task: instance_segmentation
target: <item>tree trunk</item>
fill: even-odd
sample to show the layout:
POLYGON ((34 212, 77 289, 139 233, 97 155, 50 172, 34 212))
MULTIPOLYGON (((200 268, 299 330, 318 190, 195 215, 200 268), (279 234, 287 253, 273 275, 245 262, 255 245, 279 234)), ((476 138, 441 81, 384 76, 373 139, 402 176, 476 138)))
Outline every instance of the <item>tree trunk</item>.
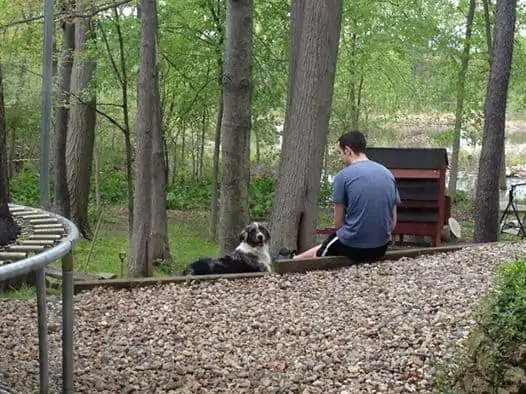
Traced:
MULTIPOLYGON (((75 25, 75 56, 71 76, 71 86, 70 109, 66 150, 67 178, 71 208, 71 218, 85 238, 90 238, 91 231, 88 219, 88 201, 92 168, 94 140, 96 121, 96 95, 90 85, 96 69, 96 59, 88 58, 82 53, 86 42, 91 38, 93 33, 90 29, 87 18, 76 18, 75 25)), ((76 13, 83 13, 85 9, 83 0, 77 0, 76 13)))
POLYGON ((63 39, 62 50, 63 58, 60 64, 58 94, 58 98, 56 106, 55 133, 55 185, 54 208, 55 212, 67 218, 71 216, 70 198, 69 194, 68 185, 66 157, 67 136, 69 117, 69 108, 70 98, 71 78, 73 63, 73 52, 75 48, 75 24, 70 20, 65 20, 62 26, 63 30, 63 39))
POLYGON ((128 88, 127 67, 125 59, 124 39, 121 28, 119 12, 117 7, 113 8, 114 19, 119 45, 119 51, 120 71, 115 67, 115 71, 118 75, 121 85, 123 116, 124 126, 123 131, 125 143, 126 157, 127 188, 128 206, 128 226, 129 234, 131 235, 133 224, 133 172, 132 168, 133 158, 133 147, 131 142, 131 138, 129 114, 128 93, 128 88))
MULTIPOLYGON (((20 170, 20 167, 15 161, 17 157, 16 147, 17 145, 17 136, 14 128, 11 128, 7 134, 8 146, 9 146, 7 155, 8 159, 8 180, 14 176, 16 172, 20 170)), ((17 107, 21 107, 21 101, 24 100, 24 91, 26 84, 27 70, 28 72, 27 66, 24 60, 20 66, 19 83, 17 87, 17 91, 15 94, 15 103, 17 107)))
MULTIPOLYGON (((491 28, 490 5, 490 0, 483 0, 484 20, 486 39, 488 51, 488 60, 490 69, 491 69, 492 59, 492 41, 491 28)), ((507 189, 506 173, 505 153, 505 143, 503 148, 502 153, 501 163, 499 177, 499 187, 502 191, 507 189)))
POLYGON ((493 54, 485 104, 483 139, 479 164, 475 210, 474 242, 489 242, 498 240, 499 230, 499 193, 498 188, 499 174, 504 144, 504 135, 506 114, 507 96, 513 52, 514 32, 516 16, 516 0, 498 0, 496 7, 494 34, 494 40, 492 48, 493 54))
POLYGON ((226 23, 226 36, 224 58, 224 74, 222 79, 224 96, 224 110, 222 124, 223 128, 221 145, 222 153, 222 171, 220 191, 219 224, 219 253, 223 254, 232 251, 239 242, 239 233, 249 220, 249 206, 248 202, 250 173, 249 169, 250 163, 251 98, 252 88, 252 54, 253 0, 227 0, 226 23))
POLYGON ((215 242, 218 238, 219 205, 219 187, 218 183, 219 173, 220 148, 221 140, 221 134, 223 110, 223 91, 221 86, 220 91, 219 102, 217 116, 215 132, 214 145, 213 160, 211 185, 212 189, 211 194, 211 212, 209 234, 209 239, 215 242))
MULTIPOLYGON (((151 178, 152 186, 151 190, 152 194, 151 203, 151 234, 149 246, 150 260, 152 263, 161 262, 170 265, 174 262, 170 252, 168 237, 168 224, 166 200, 166 175, 165 168, 167 164, 165 161, 164 149, 161 125, 161 106, 158 81, 158 64, 156 64, 154 85, 155 105, 155 109, 152 113, 152 171, 151 178)), ((157 14, 155 8, 155 35, 157 37, 157 14)))
POLYGON ((449 183, 448 188, 450 196, 454 196, 456 192, 456 188, 458 176, 458 165, 460 145, 460 140, 464 107, 465 86, 466 76, 470 54, 471 40, 471 35, 476 5, 476 0, 470 0, 466 22, 466 28, 464 46, 457 82, 457 99, 455 116, 454 135, 451 160, 451 164, 449 176, 449 183))
POLYGON ((149 247, 151 227, 152 199, 152 139, 156 125, 157 107, 157 98, 156 94, 157 82, 156 37, 157 25, 156 0, 140 0, 141 42, 140 48, 139 65, 137 111, 136 127, 137 131, 136 154, 136 167, 134 205, 134 215, 132 237, 130 245, 130 257, 128 272, 130 277, 145 277, 153 275, 153 264, 149 257, 149 247))
POLYGON ((0 62, 0 247, 8 244, 14 241, 19 234, 21 230, 14 220, 9 210, 8 204, 9 200, 8 167, 7 166, 7 146, 6 125, 4 99, 3 88, 3 77, 2 66, 0 62))
POLYGON ((323 164, 323 149, 326 145, 336 66, 341 22, 342 0, 333 0, 322 2, 307 0, 302 4, 298 1, 294 0, 292 7, 292 32, 290 55, 288 102, 281 157, 274 201, 270 218, 272 238, 276 241, 271 245, 273 254, 283 245, 303 251, 313 245, 317 213, 317 202, 319 194, 321 173, 323 164))

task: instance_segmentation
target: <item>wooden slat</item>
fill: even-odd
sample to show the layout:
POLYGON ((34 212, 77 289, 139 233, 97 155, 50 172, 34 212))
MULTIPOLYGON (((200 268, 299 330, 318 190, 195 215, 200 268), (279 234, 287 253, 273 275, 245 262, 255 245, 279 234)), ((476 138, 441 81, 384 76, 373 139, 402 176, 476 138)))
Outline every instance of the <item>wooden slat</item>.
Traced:
POLYGON ((23 240, 19 241, 19 244, 24 245, 34 245, 51 246, 55 245, 55 242, 52 240, 37 240, 31 239, 29 240, 23 240))
POLYGON ((37 224, 33 225, 33 228, 36 229, 64 229, 64 226, 60 223, 54 223, 50 224, 37 224))
POLYGON ((45 246, 39 245, 15 245, 7 247, 8 252, 18 252, 35 253, 39 253, 45 250, 45 246))
POLYGON ((424 170, 402 169, 389 169, 396 178, 407 179, 440 179, 440 170, 424 170))
POLYGON ((19 215, 21 218, 26 219, 37 219, 48 218, 49 216, 48 214, 36 213, 26 213, 28 214, 23 214, 19 215))
POLYGON ((56 218, 52 217, 48 217, 49 218, 34 219, 32 219, 31 218, 30 223, 34 225, 37 224, 43 224, 54 223, 58 223, 58 221, 56 218))
POLYGON ((62 235, 54 234, 33 234, 29 236, 30 241, 31 240, 59 240, 64 237, 62 235))
POLYGON ((33 231, 35 235, 37 234, 41 235, 42 234, 48 234, 48 235, 52 234, 59 235, 57 234, 62 234, 64 233, 64 229, 62 228, 53 228, 49 229, 34 229, 33 231))
MULTIPOLYGON (((13 213, 19 212, 28 211, 28 209, 24 207, 15 207, 10 205, 9 208, 10 212, 13 213)), ((33 211, 35 210, 30 210, 33 211)))
POLYGON ((8 252, 0 251, 0 260, 8 260, 12 261, 19 260, 23 259, 27 257, 27 255, 26 253, 18 252, 8 252))

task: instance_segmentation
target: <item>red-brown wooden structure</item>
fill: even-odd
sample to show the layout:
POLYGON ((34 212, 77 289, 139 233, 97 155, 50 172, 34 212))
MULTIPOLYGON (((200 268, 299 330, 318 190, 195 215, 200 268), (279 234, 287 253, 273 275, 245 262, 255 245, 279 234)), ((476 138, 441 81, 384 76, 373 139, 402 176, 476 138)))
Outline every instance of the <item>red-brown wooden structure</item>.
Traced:
MULTIPOLYGON (((400 235, 402 242, 405 235, 429 236, 432 247, 441 245, 442 230, 450 215, 450 198, 446 195, 445 178, 448 165, 447 150, 438 148, 367 148, 367 154, 369 158, 382 164, 392 172, 397 182, 401 200, 398 209, 398 220, 392 235, 400 235)), ((333 232, 334 228, 317 229, 317 234, 327 234, 333 232)))

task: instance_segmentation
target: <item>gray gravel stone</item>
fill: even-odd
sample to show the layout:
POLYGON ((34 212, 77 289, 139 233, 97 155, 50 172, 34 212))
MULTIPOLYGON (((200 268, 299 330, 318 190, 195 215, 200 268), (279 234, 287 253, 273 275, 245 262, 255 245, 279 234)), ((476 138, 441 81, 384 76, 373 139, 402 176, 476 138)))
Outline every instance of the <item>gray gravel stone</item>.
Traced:
MULTIPOLYGON (((478 300, 491 283, 492 271, 500 261, 511 259, 524 247, 523 243, 503 243, 496 245, 483 245, 452 253, 363 265, 340 270, 232 281, 205 282, 188 285, 170 285, 117 292, 99 289, 75 297, 75 391, 81 393, 429 393, 432 387, 435 362, 443 356, 448 346, 465 338, 474 323, 472 313, 478 300)), ((36 302, 5 300, 0 303, 2 314, 0 325, 0 381, 22 393, 35 392, 38 388, 38 358, 36 318, 36 302)), ((51 392, 61 392, 61 305, 59 299, 49 299, 51 392)))

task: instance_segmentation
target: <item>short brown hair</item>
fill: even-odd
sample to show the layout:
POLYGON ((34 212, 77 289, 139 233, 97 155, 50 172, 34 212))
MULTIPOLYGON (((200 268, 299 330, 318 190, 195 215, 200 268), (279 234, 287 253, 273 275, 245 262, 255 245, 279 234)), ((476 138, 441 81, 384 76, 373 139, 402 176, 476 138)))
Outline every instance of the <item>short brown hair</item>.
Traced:
POLYGON ((338 142, 339 145, 342 150, 346 147, 350 148, 350 149, 356 153, 365 153, 366 145, 366 139, 363 133, 356 130, 352 130, 339 137, 338 142))

